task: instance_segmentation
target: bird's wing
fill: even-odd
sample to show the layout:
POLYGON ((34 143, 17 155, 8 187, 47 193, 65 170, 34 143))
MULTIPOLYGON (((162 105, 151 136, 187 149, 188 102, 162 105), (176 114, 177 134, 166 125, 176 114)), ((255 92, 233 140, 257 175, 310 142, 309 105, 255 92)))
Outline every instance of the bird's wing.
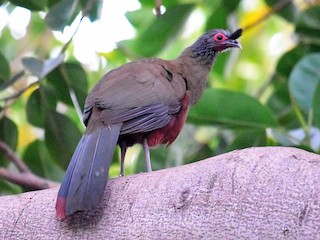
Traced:
POLYGON ((124 123, 121 129, 121 134, 141 132, 146 132, 163 127, 170 121, 172 114, 177 113, 180 109, 180 101, 186 93, 186 84, 179 72, 170 62, 158 59, 152 59, 150 60, 140 61, 127 64, 106 74, 89 95, 86 101, 84 115, 84 122, 87 123, 90 117, 91 110, 94 106, 102 109, 101 120, 107 125, 121 122, 124 123))

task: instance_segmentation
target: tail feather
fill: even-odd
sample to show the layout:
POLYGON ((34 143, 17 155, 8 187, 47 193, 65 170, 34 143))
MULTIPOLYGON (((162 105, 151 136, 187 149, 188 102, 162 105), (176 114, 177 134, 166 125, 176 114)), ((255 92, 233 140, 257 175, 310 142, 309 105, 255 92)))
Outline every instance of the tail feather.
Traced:
POLYGON ((108 173, 113 157, 114 152, 120 132, 121 124, 119 124, 106 127, 98 127, 94 130, 88 129, 81 139, 73 155, 60 188, 56 204, 56 213, 58 218, 62 219, 75 212, 81 210, 89 210, 94 208, 101 201, 108 178, 108 173))

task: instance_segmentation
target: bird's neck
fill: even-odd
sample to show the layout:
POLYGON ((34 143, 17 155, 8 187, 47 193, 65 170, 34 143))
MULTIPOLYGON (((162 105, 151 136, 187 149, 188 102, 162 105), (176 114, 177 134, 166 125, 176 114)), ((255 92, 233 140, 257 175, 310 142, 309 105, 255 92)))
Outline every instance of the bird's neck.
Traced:
POLYGON ((204 49, 194 47, 196 46, 192 46, 185 49, 179 57, 174 61, 179 65, 187 83, 187 88, 190 90, 191 94, 190 104, 193 105, 198 101, 203 92, 206 87, 207 79, 215 60, 217 53, 212 51, 207 51, 204 49))

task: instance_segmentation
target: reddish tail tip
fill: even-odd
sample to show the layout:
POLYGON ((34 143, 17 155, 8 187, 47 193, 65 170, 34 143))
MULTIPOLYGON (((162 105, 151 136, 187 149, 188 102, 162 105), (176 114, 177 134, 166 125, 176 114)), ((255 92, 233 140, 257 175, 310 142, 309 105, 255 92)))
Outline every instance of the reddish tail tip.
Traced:
POLYGON ((60 220, 62 220, 66 218, 66 198, 62 197, 58 197, 56 203, 56 217, 60 220))

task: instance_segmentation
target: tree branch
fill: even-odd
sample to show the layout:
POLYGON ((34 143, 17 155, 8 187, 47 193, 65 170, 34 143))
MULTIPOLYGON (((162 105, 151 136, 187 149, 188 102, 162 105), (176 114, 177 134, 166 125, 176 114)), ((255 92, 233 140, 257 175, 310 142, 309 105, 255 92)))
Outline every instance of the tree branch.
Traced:
POLYGON ((0 101, 6 101, 13 100, 19 97, 25 92, 32 87, 38 84, 39 84, 39 80, 37 81, 36 81, 30 84, 26 87, 22 89, 21 89, 17 92, 7 97, 0 99, 0 101))
POLYGON ((11 147, 1 140, 0 141, 0 152, 2 152, 7 158, 9 160, 16 166, 19 172, 17 173, 12 172, 7 169, 3 168, 0 168, 0 177, 1 177, 8 181, 19 185, 28 189, 36 190, 50 188, 58 186, 59 184, 55 182, 42 178, 33 174, 27 166, 16 154, 11 148, 11 147))
POLYGON ((158 17, 162 15, 161 8, 162 4, 162 0, 155 0, 156 4, 155 8, 156 16, 158 16, 158 17))
POLYGON ((11 172, 7 169, 3 168, 0 168, 0 176, 6 180, 10 182, 26 188, 32 190, 39 190, 56 187, 59 186, 59 183, 53 182, 43 178, 37 176, 30 172, 16 173, 11 172))
POLYGON ((278 2, 274 5, 272 7, 269 11, 257 20, 254 22, 242 27, 243 31, 246 31, 258 25, 264 21, 268 18, 275 13, 280 11, 281 10, 293 1, 291 0, 283 0, 278 2))
POLYGON ((55 217, 55 201, 58 189, 51 189, 21 194, 17 196, 10 196, 0 197, 0 239, 320 239, 320 156, 315 154, 294 148, 278 147, 262 147, 235 151, 191 164, 179 167, 113 179, 108 182, 105 195, 101 205, 96 209, 92 211, 77 213, 60 223, 55 217))
POLYGON ((24 172, 30 172, 29 168, 24 163, 15 153, 11 148, 11 147, 1 140, 0 141, 0 151, 16 166, 19 171, 23 173, 24 172))

